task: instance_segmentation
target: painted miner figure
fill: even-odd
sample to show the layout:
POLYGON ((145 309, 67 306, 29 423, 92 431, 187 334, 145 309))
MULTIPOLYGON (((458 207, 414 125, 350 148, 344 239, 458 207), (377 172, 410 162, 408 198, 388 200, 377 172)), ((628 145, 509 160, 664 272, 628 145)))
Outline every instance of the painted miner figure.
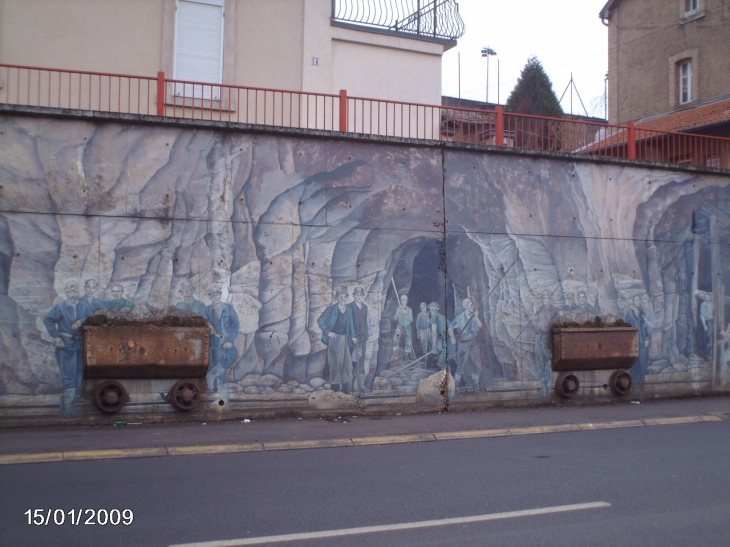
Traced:
POLYGON ((235 362, 238 356, 235 341, 239 332, 239 319, 235 310, 232 305, 221 301, 222 293, 221 287, 217 285, 211 285, 207 291, 212 303, 203 309, 202 315, 211 328, 210 355, 210 368, 207 376, 208 388, 212 391, 217 391, 223 400, 227 400, 228 394, 228 371, 235 362))
POLYGON ((725 329, 720 329, 720 343, 719 347, 722 354, 721 364, 723 361, 728 372, 730 372, 730 322, 725 329))
POLYGON ((642 296, 636 293, 628 303, 629 307, 624 319, 628 323, 632 326, 638 328, 639 340, 639 356, 631 369, 632 378, 637 387, 644 386, 646 371, 648 364, 648 356, 652 330, 642 306, 642 296))
POLYGON ((365 367, 365 356, 368 337, 368 307, 364 302, 365 294, 362 287, 356 287, 354 291, 354 301, 347 305, 351 310, 353 322, 353 326, 356 340, 354 344, 354 349, 352 357, 353 365, 353 389, 363 393, 364 389, 364 379, 366 374, 365 367))
MULTIPOLYGON (((436 302, 431 302, 428 307, 430 317, 429 321, 431 330, 431 337, 430 344, 432 349, 438 356, 437 366, 442 370, 447 368, 447 363, 453 359, 456 355, 455 346, 453 345, 451 337, 447 336, 447 321, 445 316, 439 313, 439 304, 436 302)), ((452 369, 451 373, 456 373, 452 369)))
POLYGON ((704 353, 708 361, 712 361, 713 357, 714 325, 714 308, 713 295, 710 293, 704 293, 702 296, 702 301, 699 308, 699 312, 700 322, 702 326, 702 336, 700 336, 700 343, 701 353, 704 353))
POLYGON ((84 283, 84 289, 85 293, 79 300, 87 304, 92 314, 100 310, 106 309, 104 302, 97 298, 96 295, 98 291, 98 282, 94 279, 87 279, 84 283))
POLYGON ((549 395, 553 386, 552 355, 550 345, 551 326, 554 319, 558 312, 558 309, 552 306, 549 293, 543 292, 543 294, 536 293, 534 306, 535 312, 532 319, 532 323, 535 329, 535 355, 537 372, 543 381, 545 392, 549 395))
POLYGON ((562 311, 572 312, 578 309, 578 306, 576 305, 574 293, 570 292, 566 292, 564 296, 565 296, 565 304, 562 311))
POLYGON ((411 308, 407 306, 408 300, 407 295, 402 295, 399 300, 399 304, 394 315, 394 319, 397 324, 393 340, 393 347, 394 351, 399 348, 401 339, 405 340, 404 347, 406 358, 414 358, 413 347, 412 329, 413 317, 413 313, 411 308))
POLYGON ((347 304, 347 291, 341 288, 336 291, 336 303, 327 307, 317 321, 322 333, 321 341, 327 346, 327 366, 329 370, 328 380, 334 390, 349 394, 351 389, 353 377, 353 367, 351 352, 355 345, 359 340, 355 332, 352 309, 347 304))
POLYGON ((127 313, 131 311, 135 306, 133 302, 123 297, 124 289, 122 285, 117 283, 110 284, 110 289, 112 297, 112 300, 104 302, 104 305, 108 311, 127 313))
POLYGON ((60 409, 62 414, 69 415, 77 414, 72 405, 82 384, 84 362, 82 353, 83 345, 81 326, 92 313, 87 303, 79 301, 79 283, 75 281, 68 281, 64 289, 66 300, 55 304, 45 318, 43 322, 54 343, 57 362, 60 370, 63 389, 60 409))
POLYGON ((449 325, 451 330, 450 335, 452 343, 457 343, 457 356, 458 366, 455 376, 456 387, 460 386, 462 379, 466 388, 478 390, 482 367, 481 354, 477 340, 477 334, 483 325, 478 316, 471 299, 466 297, 462 303, 464 311, 453 319, 449 325))
POLYGON ((589 315, 594 316, 600 312, 600 308, 596 299, 595 304, 596 305, 592 305, 587 302, 587 292, 582 290, 578 292, 578 300, 577 309, 584 313, 589 315))
POLYGON ((430 317, 428 308, 425 302, 420 303, 420 310, 421 310, 416 319, 416 324, 417 336, 421 346, 422 356, 428 354, 430 350, 430 341, 431 337, 430 330, 430 317))
POLYGON ((202 315, 205 305, 194 297, 194 290, 191 284, 186 283, 181 286, 180 290, 183 300, 175 304, 175 307, 184 311, 190 311, 197 315, 202 315))

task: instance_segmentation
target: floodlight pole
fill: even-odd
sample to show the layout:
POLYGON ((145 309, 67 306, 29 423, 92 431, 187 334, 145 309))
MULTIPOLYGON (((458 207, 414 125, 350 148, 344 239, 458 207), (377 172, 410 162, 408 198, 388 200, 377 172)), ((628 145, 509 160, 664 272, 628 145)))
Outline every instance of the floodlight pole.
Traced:
POLYGON ((497 55, 496 51, 495 51, 489 47, 486 47, 481 50, 482 57, 487 57, 487 63, 486 86, 486 103, 490 102, 488 99, 489 91, 489 57, 493 55, 497 55))

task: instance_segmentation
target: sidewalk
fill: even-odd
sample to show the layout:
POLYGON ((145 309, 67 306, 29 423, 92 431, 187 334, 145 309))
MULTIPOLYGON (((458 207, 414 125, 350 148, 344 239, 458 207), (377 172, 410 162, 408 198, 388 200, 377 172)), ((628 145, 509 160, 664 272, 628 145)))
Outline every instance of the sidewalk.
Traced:
POLYGON ((427 441, 593 429, 611 427, 640 427, 676 423, 730 420, 730 395, 672 400, 651 401, 635 404, 628 400, 607 405, 581 406, 570 404, 532 408, 495 409, 476 412, 454 412, 418 415, 375 417, 358 417, 344 413, 336 420, 313 419, 258 420, 247 422, 239 420, 227 422, 112 426, 95 426, 15 429, 0 431, 0 464, 111 458, 293 449, 427 441))

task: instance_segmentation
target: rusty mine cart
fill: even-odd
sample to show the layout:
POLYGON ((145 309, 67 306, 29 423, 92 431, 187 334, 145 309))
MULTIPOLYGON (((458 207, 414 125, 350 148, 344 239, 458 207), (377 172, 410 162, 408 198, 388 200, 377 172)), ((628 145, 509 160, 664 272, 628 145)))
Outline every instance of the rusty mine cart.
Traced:
POLYGON ((574 328, 552 328, 553 355, 552 360, 552 370, 560 373, 555 384, 556 393, 564 398, 571 398, 579 391, 580 383, 574 371, 615 370, 609 378, 609 386, 612 393, 618 396, 626 395, 631 389, 633 383, 630 370, 639 355, 639 344, 638 329, 634 327, 606 327, 574 328))
POLYGON ((206 377, 209 361, 210 328, 206 326, 189 327, 143 324, 130 326, 84 326, 85 378, 105 380, 95 385, 92 393, 94 402, 102 412, 111 413, 119 411, 128 402, 128 394, 120 379, 178 379, 169 391, 169 401, 176 410, 185 411, 196 408, 202 402, 202 394, 197 379, 206 377))

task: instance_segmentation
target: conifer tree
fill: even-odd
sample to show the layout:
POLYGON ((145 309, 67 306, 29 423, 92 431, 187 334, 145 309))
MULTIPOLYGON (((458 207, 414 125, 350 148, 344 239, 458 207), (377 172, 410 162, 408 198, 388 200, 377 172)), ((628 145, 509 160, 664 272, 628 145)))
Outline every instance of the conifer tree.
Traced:
POLYGON ((535 55, 528 59, 527 63, 523 69, 515 87, 512 91, 505 105, 505 110, 525 114, 553 117, 562 117, 562 111, 558 99, 553 90, 551 80, 545 72, 540 62, 535 55))
MULTIPOLYGON (((557 118, 562 117, 563 113, 558 100, 552 88, 552 84, 536 56, 529 58, 527 63, 523 69, 516 85, 509 97, 505 106, 505 111, 542 117, 557 118)), ((555 120, 546 120, 542 118, 533 118, 516 116, 509 123, 514 132, 514 145, 521 148, 534 149, 549 151, 561 151, 563 147, 563 132, 562 122, 555 120)))

